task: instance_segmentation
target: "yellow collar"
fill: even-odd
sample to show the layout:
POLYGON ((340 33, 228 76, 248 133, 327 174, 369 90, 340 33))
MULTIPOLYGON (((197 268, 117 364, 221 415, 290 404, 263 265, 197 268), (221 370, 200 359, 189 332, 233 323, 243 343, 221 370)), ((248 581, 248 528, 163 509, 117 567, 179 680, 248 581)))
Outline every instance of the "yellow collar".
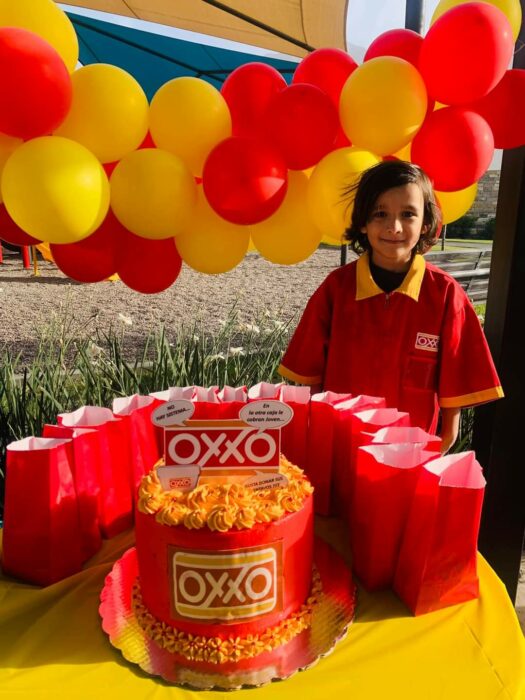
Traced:
MULTIPOLYGON (((369 261, 369 254, 365 253, 357 260, 357 269, 356 300, 361 300, 385 293, 377 285, 374 281, 370 270, 369 261)), ((422 254, 416 254, 413 258, 411 265, 401 285, 395 291, 406 295, 418 302, 421 285, 425 271, 425 262, 422 254)))

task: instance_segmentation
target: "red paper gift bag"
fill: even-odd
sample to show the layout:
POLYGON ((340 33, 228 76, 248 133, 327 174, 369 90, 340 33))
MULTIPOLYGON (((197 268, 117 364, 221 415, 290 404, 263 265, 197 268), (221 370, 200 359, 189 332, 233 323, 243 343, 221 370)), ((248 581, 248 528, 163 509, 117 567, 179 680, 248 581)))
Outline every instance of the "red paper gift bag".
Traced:
POLYGON ((76 494, 71 467, 73 457, 71 441, 63 439, 29 437, 8 445, 6 464, 5 518, 3 542, 3 569, 5 573, 39 585, 49 585, 79 571, 82 563, 81 541, 76 494))
POLYGON ((88 428, 74 428, 63 426, 46 424, 43 428, 43 437, 50 438, 67 438, 71 439, 73 458, 71 462, 71 466, 77 498, 79 521, 82 543, 83 562, 95 554, 101 548, 100 519, 102 512, 102 503, 100 469, 100 454, 98 437, 95 430, 88 428))
POLYGON ((89 427, 95 429, 98 436, 100 455, 100 469, 102 497, 102 506, 101 529, 104 537, 110 538, 122 531, 131 527, 133 520, 132 514, 130 438, 129 428, 126 422, 114 416, 110 409, 91 406, 84 406, 71 413, 59 414, 57 423, 69 427, 89 427))
POLYGON ((418 444, 423 448, 429 451, 440 452, 442 440, 439 436, 429 433, 418 427, 401 427, 396 426, 382 428, 373 433, 361 433, 358 437, 358 446, 387 444, 406 443, 418 444))
POLYGON ((338 490, 341 506, 340 510, 343 514, 347 512, 352 502, 355 478, 356 452, 359 446, 368 442, 366 438, 361 438, 361 433, 372 433, 383 427, 410 426, 410 418, 408 413, 389 408, 373 408, 349 414, 349 432, 346 438, 346 456, 344 462, 344 474, 338 484, 338 490))
POLYGON ((278 399, 281 387, 284 386, 284 382, 274 384, 267 382, 261 382, 252 386, 248 391, 248 399, 249 401, 261 399, 278 399))
POLYGON ((193 396, 196 387, 192 385, 193 386, 179 387, 171 387, 166 390, 151 393, 148 395, 154 398, 160 403, 163 403, 181 399, 191 400, 193 396))
POLYGON ((394 590, 416 616, 475 598, 480 594, 476 566, 477 542, 485 485, 482 470, 472 451, 442 457, 428 463, 421 469, 403 539, 394 581, 394 590))
POLYGON ((291 421, 281 429, 281 450, 288 460, 302 469, 306 469, 306 456, 309 414, 310 387, 283 385, 280 389, 278 399, 289 405, 293 412, 293 417, 291 421))
POLYGON ((196 386, 192 397, 192 401, 194 405, 194 412, 191 419, 200 420, 216 420, 220 418, 220 400, 218 397, 218 386, 207 388, 196 386))
POLYGON ((332 472, 331 497, 331 512, 340 516, 344 514, 347 508, 344 501, 343 490, 347 477, 349 466, 351 447, 351 425, 350 418, 353 414, 367 409, 384 408, 386 403, 384 398, 365 395, 358 395, 339 402, 335 404, 336 418, 332 472))
POLYGON ((336 416, 334 405, 351 398, 351 394, 341 394, 333 392, 324 392, 312 395, 310 403, 309 424, 306 457, 306 466, 305 470, 314 488, 314 506, 316 514, 330 515, 330 501, 335 434, 336 416))
POLYGON ((236 387, 231 387, 227 385, 217 394, 220 402, 219 410, 220 418, 224 420, 229 419, 238 419, 240 411, 247 402, 247 390, 246 386, 236 387))
POLYGON ((155 428, 151 420, 151 414, 157 404, 153 396, 141 396, 136 394, 129 397, 123 397, 115 398, 113 402, 113 413, 119 418, 127 422, 131 443, 130 455, 131 459, 131 487, 134 500, 136 500, 138 486, 142 477, 152 469, 161 456, 156 439, 155 428))
POLYGON ((369 591, 390 587, 393 581, 403 534, 421 465, 438 456, 437 452, 424 451, 419 444, 401 443, 393 445, 376 445, 357 449, 354 491, 352 503, 347 515, 350 528, 353 567, 356 574, 369 591))
MULTIPOLYGON (((375 432, 356 431, 355 427, 348 440, 349 446, 346 469, 350 473, 347 483, 343 482, 338 492, 345 502, 343 512, 347 512, 352 501, 353 486, 355 479, 355 470, 357 451, 360 447, 371 445, 403 443, 419 444, 427 450, 441 452, 441 438, 426 432, 420 428, 394 424, 380 429, 375 432)), ((385 414, 381 414, 381 418, 385 418, 385 414)), ((386 414, 387 418, 393 414, 386 414)), ((404 417, 401 422, 405 421, 404 417)))

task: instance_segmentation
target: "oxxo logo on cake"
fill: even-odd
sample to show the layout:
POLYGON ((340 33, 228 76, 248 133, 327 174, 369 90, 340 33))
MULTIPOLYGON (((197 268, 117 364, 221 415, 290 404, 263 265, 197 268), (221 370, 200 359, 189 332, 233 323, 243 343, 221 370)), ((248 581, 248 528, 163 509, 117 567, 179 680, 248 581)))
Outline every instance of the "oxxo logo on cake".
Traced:
POLYGON ((290 421, 293 415, 292 410, 284 403, 272 400, 253 401, 240 410, 240 420, 185 421, 184 425, 165 428, 165 445, 166 465, 197 465, 204 469, 227 469, 256 466, 262 469, 279 470, 280 428, 290 421))
POLYGON ((173 592, 172 606, 174 617, 194 618, 204 621, 219 620, 223 622, 234 622, 241 618, 251 618, 277 610, 282 610, 281 579, 281 542, 262 547, 231 551, 221 551, 216 553, 174 550, 171 553, 173 592))

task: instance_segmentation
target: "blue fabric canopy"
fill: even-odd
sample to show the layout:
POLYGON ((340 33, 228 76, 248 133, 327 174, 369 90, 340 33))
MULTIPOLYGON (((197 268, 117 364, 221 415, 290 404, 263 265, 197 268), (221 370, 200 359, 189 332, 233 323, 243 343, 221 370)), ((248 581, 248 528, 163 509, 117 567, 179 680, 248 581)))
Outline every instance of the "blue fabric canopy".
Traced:
POLYGON ((201 78, 219 88, 226 77, 236 68, 245 63, 255 61, 267 63, 280 71, 289 83, 298 62, 272 58, 186 40, 157 34, 68 12, 78 36, 80 49, 80 60, 82 64, 107 63, 121 67, 136 78, 150 100, 161 85, 173 78, 184 76, 193 76, 201 78))

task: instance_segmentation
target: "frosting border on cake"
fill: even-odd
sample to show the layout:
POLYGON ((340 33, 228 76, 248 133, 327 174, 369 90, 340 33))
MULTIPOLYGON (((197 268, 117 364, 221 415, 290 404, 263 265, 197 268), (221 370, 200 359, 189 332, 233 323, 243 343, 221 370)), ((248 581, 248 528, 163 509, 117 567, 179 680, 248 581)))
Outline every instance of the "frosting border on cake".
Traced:
POLYGON ((188 529, 200 529, 206 526, 212 531, 225 532, 234 529, 240 530, 253 528, 257 523, 269 523, 279 519, 288 513, 299 512, 306 498, 313 492, 313 488, 305 476, 303 471, 281 456, 280 472, 286 476, 288 481, 286 485, 270 489, 256 491, 239 483, 215 484, 204 484, 189 492, 185 493, 175 490, 163 491, 155 469, 143 478, 138 493, 138 510, 144 514, 154 515, 159 524, 170 526, 182 525, 188 529))
POLYGON ((155 618, 148 610, 143 602, 138 579, 134 583, 132 590, 132 610, 140 627, 146 635, 160 647, 191 661, 202 661, 218 665, 229 662, 253 658, 265 652, 270 651, 282 646, 310 627, 314 609, 319 604, 322 594, 322 582, 318 571, 314 565, 312 576, 312 585, 310 593, 304 604, 299 609, 277 624, 261 633, 248 634, 245 638, 240 636, 223 638, 219 637, 207 637, 181 631, 155 618))

